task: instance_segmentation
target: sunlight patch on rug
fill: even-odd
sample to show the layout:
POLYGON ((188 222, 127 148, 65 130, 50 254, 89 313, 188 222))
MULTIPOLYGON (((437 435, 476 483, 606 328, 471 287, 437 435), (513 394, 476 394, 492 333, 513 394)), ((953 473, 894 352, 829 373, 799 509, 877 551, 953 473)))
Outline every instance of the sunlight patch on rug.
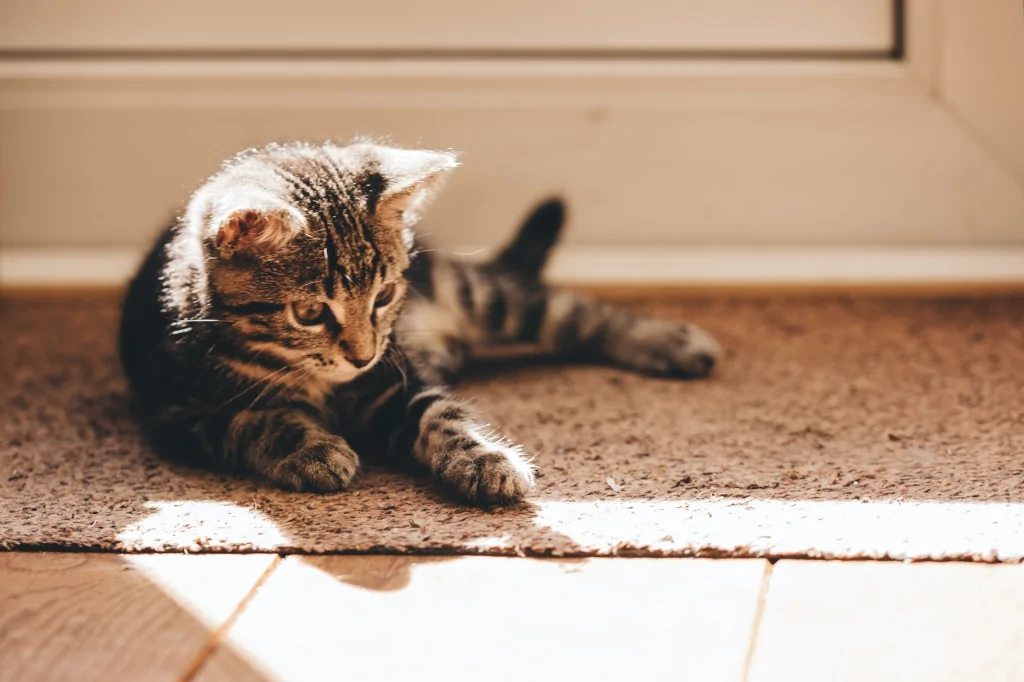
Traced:
POLYGON ((716 500, 666 501, 648 500, 540 501, 534 523, 573 540, 581 553, 604 555, 640 553, 782 557, 928 559, 970 559, 984 561, 1018 561, 1024 558, 1024 503, 998 503, 889 501, 804 501, 721 498, 716 500))
POLYGON ((226 550, 237 551, 270 551, 291 544, 289 539, 274 522, 258 510, 222 501, 182 501, 147 502, 145 505, 152 513, 124 528, 116 537, 122 549, 129 551, 141 548, 158 551, 188 551, 192 552, 226 550))

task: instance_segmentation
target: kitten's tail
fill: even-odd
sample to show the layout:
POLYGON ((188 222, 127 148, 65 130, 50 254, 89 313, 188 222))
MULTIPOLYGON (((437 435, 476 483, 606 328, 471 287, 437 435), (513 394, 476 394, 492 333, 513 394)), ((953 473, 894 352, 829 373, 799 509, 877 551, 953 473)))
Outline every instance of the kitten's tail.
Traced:
POLYGON ((538 279, 546 263, 551 250, 558 239, 566 218, 566 206, 561 198, 556 197, 548 199, 537 206, 521 226, 515 236, 496 257, 492 262, 498 268, 511 271, 528 279, 538 279))

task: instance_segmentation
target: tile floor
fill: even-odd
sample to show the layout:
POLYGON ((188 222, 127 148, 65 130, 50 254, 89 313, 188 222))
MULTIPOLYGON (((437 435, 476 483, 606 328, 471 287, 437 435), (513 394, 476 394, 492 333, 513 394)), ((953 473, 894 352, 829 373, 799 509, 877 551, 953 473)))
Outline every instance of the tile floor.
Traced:
POLYGON ((132 555, 0 552, 0 681, 99 680, 437 680, 606 679, 795 682, 806 680, 1024 680, 1024 566, 983 564, 672 559, 624 559, 557 560, 474 557, 211 555, 132 555))

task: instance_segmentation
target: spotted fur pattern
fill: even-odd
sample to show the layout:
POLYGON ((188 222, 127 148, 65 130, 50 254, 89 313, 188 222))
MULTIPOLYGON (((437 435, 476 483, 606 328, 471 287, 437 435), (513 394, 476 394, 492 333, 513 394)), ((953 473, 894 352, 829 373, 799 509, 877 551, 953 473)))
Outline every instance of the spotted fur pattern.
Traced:
POLYGON ((252 472, 288 490, 328 492, 346 489, 359 469, 360 455, 379 454, 423 467, 460 500, 483 505, 515 503, 534 486, 534 467, 521 448, 493 432, 453 388, 467 360, 482 349, 517 343, 568 359, 607 363, 659 376, 700 377, 711 371, 719 350, 713 339, 695 326, 644 317, 546 285, 539 276, 564 220, 564 207, 557 199, 539 206, 504 250, 485 264, 449 259, 419 246, 410 228, 457 161, 452 154, 357 143, 347 146, 275 145, 249 151, 231 160, 193 195, 185 215, 162 234, 132 282, 124 304, 120 351, 141 418, 154 445, 166 454, 188 457, 207 465, 252 472))

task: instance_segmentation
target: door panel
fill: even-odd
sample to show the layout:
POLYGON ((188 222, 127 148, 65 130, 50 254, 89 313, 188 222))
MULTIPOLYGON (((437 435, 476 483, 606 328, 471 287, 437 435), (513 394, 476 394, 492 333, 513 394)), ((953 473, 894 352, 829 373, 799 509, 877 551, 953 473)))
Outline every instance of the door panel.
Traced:
POLYGON ((0 77, 0 220, 7 245, 144 244, 224 158, 250 145, 279 140, 381 136, 403 146, 458 149, 462 163, 428 215, 423 230, 440 246, 497 244, 532 202, 555 192, 566 195, 573 215, 568 241, 592 245, 1023 244, 1024 193, 936 104, 900 78, 897 65, 877 64, 875 79, 836 71, 798 76, 783 64, 774 76, 761 65, 742 64, 747 75, 725 71, 651 70, 631 62, 588 78, 578 74, 555 77, 559 66, 532 62, 509 74, 484 61, 475 75, 450 63, 391 64, 390 71, 345 62, 324 64, 300 77, 293 61, 250 70, 220 62, 194 62, 189 74, 168 63, 115 76, 115 63, 95 64, 96 74, 72 77, 0 77))
POLYGON ((147 2, 138 0, 33 0, 0 3, 0 50, 190 50, 213 51, 339 50, 464 51, 540 50, 547 51, 713 51, 720 52, 869 51, 886 52, 893 47, 893 0, 604 0, 598 3, 575 0, 522 0, 518 2, 482 2, 478 0, 403 0, 385 3, 320 0, 259 0, 147 2))

